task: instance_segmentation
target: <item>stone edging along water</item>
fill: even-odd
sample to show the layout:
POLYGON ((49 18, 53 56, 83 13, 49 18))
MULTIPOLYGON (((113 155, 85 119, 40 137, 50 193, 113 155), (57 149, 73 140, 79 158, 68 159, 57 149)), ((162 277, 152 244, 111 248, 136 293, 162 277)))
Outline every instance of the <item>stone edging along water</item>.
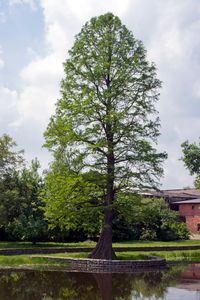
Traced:
MULTIPOLYGON (((109 272, 110 273, 143 271, 147 271, 153 268, 162 269, 166 267, 166 260, 162 258, 150 255, 145 255, 147 259, 141 260, 106 260, 102 259, 76 258, 57 257, 53 256, 45 256, 45 259, 52 260, 59 263, 66 263, 69 269, 72 269, 80 272, 105 273, 109 272)), ((33 258, 44 258, 44 256, 34 256, 33 258)))
MULTIPOLYGON (((45 259, 53 260, 59 263, 60 262, 65 263, 68 269, 83 272, 103 273, 110 272, 108 273, 128 272, 147 271, 153 268, 162 269, 166 267, 166 260, 162 258, 155 256, 149 255, 145 255, 147 259, 133 260, 110 260, 79 258, 56 257, 54 256, 45 256, 45 259)), ((48 248, 40 248, 20 248, 0 249, 0 255, 8 255, 31 254, 40 254, 72 252, 91 252, 92 248, 79 247, 69 248, 64 247, 48 248)), ((113 248, 117 251, 126 251, 124 250, 132 251, 132 247, 124 247, 122 248, 113 248)), ((44 256, 35 256, 31 258, 44 258, 44 256)))

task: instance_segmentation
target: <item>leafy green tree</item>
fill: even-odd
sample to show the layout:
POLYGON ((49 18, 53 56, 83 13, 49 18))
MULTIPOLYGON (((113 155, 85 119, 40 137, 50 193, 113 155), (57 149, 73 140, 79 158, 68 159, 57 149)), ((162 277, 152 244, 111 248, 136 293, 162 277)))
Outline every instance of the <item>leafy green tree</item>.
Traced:
POLYGON ((29 168, 24 168, 18 175, 18 181, 16 187, 18 191, 18 205, 20 209, 19 213, 15 215, 13 219, 9 223, 7 227, 8 232, 14 239, 30 241, 34 242, 42 240, 47 239, 48 235, 48 227, 47 223, 44 219, 43 211, 42 206, 44 205, 40 198, 40 193, 43 186, 43 181, 38 171, 40 167, 40 163, 37 159, 33 159, 29 168))
POLYGON ((82 173, 77 172, 75 169, 69 166, 69 161, 65 160, 65 163, 59 161, 57 156, 57 158, 51 166, 51 170, 46 175, 42 194, 45 204, 44 211, 45 209, 45 215, 49 222, 50 229, 59 228, 64 232, 67 231, 81 229, 85 231, 89 237, 98 234, 100 225, 103 205, 102 200, 103 196, 103 192, 98 184, 94 181, 94 174, 82 173))
POLYGON ((196 177, 194 182, 194 186, 197 188, 200 188, 200 142, 199 144, 193 143, 189 143, 189 141, 188 140, 181 144, 183 155, 183 157, 181 158, 184 163, 185 166, 189 171, 191 175, 195 175, 196 177))
POLYGON ((122 192, 120 196, 117 200, 117 204, 114 213, 115 218, 113 224, 113 237, 115 241, 124 240, 168 240, 189 239, 189 233, 187 229, 186 224, 180 221, 178 213, 170 209, 163 199, 153 199, 143 198, 142 196, 138 197, 138 195, 131 194, 124 196, 122 192))
POLYGON ((16 143, 9 135, 5 134, 0 138, 0 180, 5 179, 5 177, 10 175, 15 171, 19 169, 24 165, 23 150, 17 151, 13 150, 17 147, 16 143))
POLYGON ((23 151, 16 151, 17 145, 16 143, 9 135, 5 134, 0 138, 0 222, 1 234, 5 235, 5 228, 11 219, 12 220, 14 216, 20 213, 19 198, 19 192, 17 188, 18 180, 18 174, 19 170, 23 168, 24 164, 23 151))
POLYGON ((118 192, 117 194, 114 202, 113 213, 114 218, 113 219, 113 238, 115 241, 132 240, 138 240, 140 236, 142 216, 143 199, 142 196, 132 192, 126 193, 122 192, 118 192))
POLYGON ((141 204, 139 217, 140 231, 140 239, 145 240, 168 240, 189 239, 189 233, 187 229, 186 224, 178 220, 178 216, 179 216, 177 212, 171 210, 168 206, 163 199, 143 199, 141 204))
POLYGON ((47 223, 44 219, 42 209, 40 208, 43 204, 39 198, 40 191, 43 184, 42 179, 38 172, 39 167, 39 163, 37 159, 33 160, 29 168, 25 167, 25 162, 22 150, 18 151, 16 150, 17 146, 16 142, 8 135, 4 134, 0 139, 0 230, 1 238, 20 240, 30 240, 34 242, 39 239, 47 235, 47 223))
MULTIPOLYGON (((155 187, 162 173, 161 163, 167 154, 157 152, 153 145, 159 134, 159 122, 155 108, 155 103, 158 99, 161 83, 156 77, 156 69, 154 64, 147 62, 146 53, 142 43, 134 38, 132 34, 121 22, 119 18, 110 13, 93 18, 83 26, 82 30, 76 37, 75 43, 69 53, 69 57, 64 64, 65 76, 61 85, 61 97, 58 101, 55 115, 51 117, 49 125, 45 133, 46 147, 54 153, 60 151, 69 157, 73 151, 74 161, 78 160, 81 167, 77 176, 81 173, 92 171, 97 171, 105 180, 103 205, 104 203, 104 219, 101 234, 96 247, 90 257, 99 258, 111 259, 115 257, 112 247, 112 231, 113 205, 119 190, 155 187)), ((66 197, 65 202, 70 205, 72 197, 66 197)), ((83 196, 80 192, 79 202, 83 196)), ((52 206, 58 205, 56 201, 52 206)))

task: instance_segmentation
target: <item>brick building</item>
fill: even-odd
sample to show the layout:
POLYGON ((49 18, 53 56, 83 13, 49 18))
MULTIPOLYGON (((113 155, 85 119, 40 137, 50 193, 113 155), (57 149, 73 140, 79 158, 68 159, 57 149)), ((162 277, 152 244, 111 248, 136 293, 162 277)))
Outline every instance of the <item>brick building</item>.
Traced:
POLYGON ((177 189, 173 190, 163 190, 163 191, 148 193, 144 195, 148 197, 159 198, 164 198, 167 203, 168 203, 170 208, 173 210, 178 211, 182 220, 186 222, 187 226, 187 227, 191 233, 200 233, 200 189, 177 189))
POLYGON ((200 232, 200 199, 194 199, 192 200, 180 201, 173 203, 177 205, 178 205, 179 211, 180 216, 184 218, 188 228, 190 232, 195 233, 200 232))

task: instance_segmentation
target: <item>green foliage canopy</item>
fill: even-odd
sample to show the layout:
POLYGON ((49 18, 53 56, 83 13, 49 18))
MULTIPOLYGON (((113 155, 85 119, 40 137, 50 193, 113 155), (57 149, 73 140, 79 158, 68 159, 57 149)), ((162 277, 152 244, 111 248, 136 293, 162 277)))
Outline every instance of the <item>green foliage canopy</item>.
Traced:
POLYGON ((107 173, 109 155, 114 152, 114 176, 116 188, 152 186, 162 173, 161 163, 166 156, 166 153, 157 153, 152 144, 159 135, 159 122, 154 105, 159 95, 158 89, 162 83, 156 78, 156 69, 154 64, 149 63, 146 59, 146 52, 141 42, 135 39, 130 31, 122 24, 119 18, 108 13, 99 17, 90 20, 76 37, 75 42, 69 53, 69 57, 64 64, 65 76, 61 84, 61 97, 56 104, 56 113, 52 116, 48 127, 45 133, 46 147, 53 152, 62 149, 67 154, 73 150, 82 160, 82 171, 90 169, 97 170, 101 173, 107 173))
POLYGON ((32 160, 29 168, 27 167, 23 168, 21 172, 18 173, 18 181, 16 187, 18 191, 18 199, 17 204, 20 209, 18 213, 14 215, 14 219, 10 219, 6 229, 11 236, 15 239, 20 240, 26 240, 34 242, 42 240, 47 238, 48 234, 48 227, 47 223, 44 219, 43 211, 42 207, 44 205, 40 198, 40 193, 43 186, 43 181, 39 173, 40 164, 36 157, 36 159, 32 160))
POLYGON ((181 144, 183 155, 183 156, 181 159, 184 163, 185 166, 189 171, 191 175, 196 175, 196 180, 195 178, 194 184, 196 188, 200 188, 200 142, 199 144, 195 143, 189 143, 189 141, 188 140, 181 144))
POLYGON ((73 230, 82 229, 89 234, 97 233, 99 230, 102 217, 103 204, 102 200, 103 196, 103 192, 99 185, 93 180, 93 175, 91 181, 90 174, 86 173, 85 174, 69 171, 66 164, 61 164, 56 161, 51 165, 51 171, 46 174, 44 188, 42 193, 42 197, 45 201, 45 214, 50 224, 50 228, 58 227, 62 230, 73 230))
POLYGON ((15 149, 17 146, 16 142, 9 136, 9 135, 5 134, 0 138, 0 179, 2 179, 10 175, 15 171, 19 169, 24 165, 23 150, 17 151, 15 149))
POLYGON ((121 194, 119 199, 117 199, 116 212, 116 216, 114 220, 113 229, 113 236, 115 241, 122 240, 161 240, 165 241, 170 240, 189 239, 189 233, 187 229, 186 224, 178 220, 179 213, 171 210, 168 206, 163 199, 152 199, 144 198, 140 196, 132 194, 126 195, 121 194))
POLYGON ((35 241, 44 237, 47 233, 47 223, 44 219, 42 209, 39 207, 43 205, 38 197, 43 184, 42 179, 38 172, 40 166, 37 159, 33 160, 29 168, 25 166, 25 162, 22 150, 18 151, 16 150, 17 146, 16 142, 8 135, 4 134, 0 139, 0 231, 1 239, 3 238, 19 240, 26 240, 35 241))

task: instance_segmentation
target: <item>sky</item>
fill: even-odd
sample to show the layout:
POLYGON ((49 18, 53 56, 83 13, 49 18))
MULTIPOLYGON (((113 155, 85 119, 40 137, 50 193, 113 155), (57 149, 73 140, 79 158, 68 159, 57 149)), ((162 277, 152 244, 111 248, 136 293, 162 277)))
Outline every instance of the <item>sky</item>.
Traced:
POLYGON ((161 122, 161 135, 158 141, 158 149, 168 153, 168 158, 164 165, 164 176, 161 180, 161 189, 181 188, 192 185, 194 178, 190 176, 180 159, 182 155, 180 144, 186 140, 199 142, 200 130, 200 14, 200 0, 194 0, 66 0, 0 0, 0 136, 6 133, 12 136, 20 148, 25 150, 25 156, 28 162, 37 156, 42 165, 46 169, 51 158, 47 150, 42 147, 44 141, 43 134, 49 121, 50 116, 54 113, 56 100, 59 98, 60 82, 64 74, 63 69, 63 64, 74 41, 74 37, 91 17, 100 15, 107 12, 111 12, 119 16, 122 21, 133 33, 135 37, 143 42, 147 50, 148 60, 156 63, 158 77, 163 83, 159 102, 157 106, 161 122))

